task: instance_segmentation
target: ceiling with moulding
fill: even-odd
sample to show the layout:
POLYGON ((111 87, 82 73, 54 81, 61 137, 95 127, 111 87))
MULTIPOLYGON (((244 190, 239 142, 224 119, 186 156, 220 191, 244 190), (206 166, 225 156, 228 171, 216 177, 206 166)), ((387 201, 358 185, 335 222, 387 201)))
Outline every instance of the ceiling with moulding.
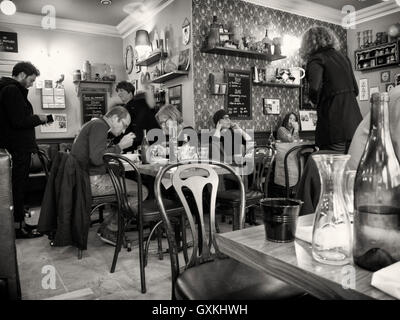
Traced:
POLYGON ((138 13, 142 14, 147 11, 151 11, 156 7, 166 2, 168 0, 112 0, 112 4, 107 6, 100 4, 100 0, 27 0, 12 0, 16 5, 18 12, 40 15, 42 14, 42 8, 47 5, 51 5, 55 7, 56 11, 56 16, 60 18, 79 21, 116 26, 128 16, 128 14, 133 12, 134 16, 138 13))
POLYGON ((308 0, 308 1, 336 9, 341 11, 344 6, 348 5, 352 5, 357 10, 363 9, 380 3, 384 1, 380 0, 362 0, 364 1, 356 0, 308 0))

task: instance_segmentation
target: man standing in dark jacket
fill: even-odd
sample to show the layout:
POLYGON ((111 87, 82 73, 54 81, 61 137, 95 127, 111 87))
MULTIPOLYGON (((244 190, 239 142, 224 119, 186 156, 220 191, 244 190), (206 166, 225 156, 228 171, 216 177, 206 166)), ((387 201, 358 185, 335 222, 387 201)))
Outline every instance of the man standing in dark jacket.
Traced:
POLYGON ((155 114, 150 107, 149 99, 150 92, 146 92, 140 93, 135 96, 135 90, 134 86, 130 83, 126 81, 122 81, 117 84, 116 90, 120 99, 124 103, 126 108, 130 114, 131 118, 131 123, 127 130, 125 134, 132 132, 135 134, 136 138, 131 148, 124 150, 125 151, 133 151, 138 148, 141 144, 143 139, 143 130, 149 131, 154 128, 160 128, 158 123, 155 118, 155 114))
POLYGON ((37 115, 33 114, 33 108, 27 97, 29 88, 40 74, 39 70, 35 66, 28 62, 20 62, 13 67, 12 74, 12 78, 4 77, 0 78, 0 148, 6 148, 12 157, 12 188, 14 207, 14 221, 19 224, 16 233, 16 238, 30 238, 42 235, 33 230, 28 231, 23 227, 24 215, 24 195, 29 173, 31 158, 31 154, 37 151, 37 147, 34 127, 47 123, 47 119, 46 115, 37 115))

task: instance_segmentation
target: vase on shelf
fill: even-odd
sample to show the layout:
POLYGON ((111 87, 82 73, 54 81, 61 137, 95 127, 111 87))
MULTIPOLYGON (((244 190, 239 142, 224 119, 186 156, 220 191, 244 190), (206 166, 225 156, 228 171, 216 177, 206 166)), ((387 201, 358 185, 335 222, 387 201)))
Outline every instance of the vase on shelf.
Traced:
POLYGON ((91 65, 89 61, 87 60, 86 60, 83 65, 82 72, 82 80, 87 81, 92 79, 91 72, 91 65))

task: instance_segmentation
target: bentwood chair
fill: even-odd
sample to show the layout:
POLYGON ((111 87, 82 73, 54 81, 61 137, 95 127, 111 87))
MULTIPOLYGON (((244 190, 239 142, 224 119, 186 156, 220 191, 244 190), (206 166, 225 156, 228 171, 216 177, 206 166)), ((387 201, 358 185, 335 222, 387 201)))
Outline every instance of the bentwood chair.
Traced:
POLYGON ((286 198, 292 198, 295 196, 299 182, 300 182, 303 170, 304 167, 310 155, 320 149, 314 144, 307 144, 305 145, 299 145, 292 148, 285 154, 284 161, 285 182, 286 198), (296 182, 294 185, 290 185, 289 172, 289 160, 293 153, 296 157, 297 173, 296 182))
MULTIPOLYGON (((248 150, 254 154, 251 174, 246 177, 251 183, 245 193, 245 207, 248 212, 248 222, 252 225, 256 225, 255 210, 259 205, 259 201, 264 198, 268 197, 268 185, 276 153, 275 149, 270 146, 258 146, 260 147, 255 147, 253 151, 248 150)), ((237 228, 237 218, 240 206, 240 196, 239 198, 240 190, 236 189, 228 190, 217 195, 217 203, 223 207, 229 209, 233 214, 234 227, 237 228)))
MULTIPOLYGON (((162 222, 156 202, 152 199, 143 200, 142 189, 142 181, 141 176, 137 167, 131 160, 121 155, 108 153, 103 156, 104 162, 113 184, 117 200, 118 218, 118 232, 117 241, 111 268, 111 274, 115 271, 118 255, 121 249, 123 243, 128 241, 124 237, 126 228, 128 224, 136 223, 138 231, 139 257, 141 284, 141 292, 146 294, 145 271, 145 267, 147 263, 147 256, 150 241, 154 232, 157 232, 159 260, 162 260, 162 229, 161 231, 162 222), (127 171, 132 172, 137 181, 137 199, 129 196, 127 192, 125 175, 127 171), (152 228, 145 245, 144 240, 144 227, 150 225, 152 228), (137 201, 137 205, 133 204, 137 201)), ((183 208, 176 203, 170 200, 166 202, 165 207, 169 215, 175 218, 182 217, 183 208)), ((127 245, 129 251, 131 246, 127 245)), ((184 226, 183 222, 180 226, 184 226)), ((187 240, 183 239, 184 243, 187 240)))
POLYGON ((220 162, 203 160, 203 161, 171 164, 161 169, 157 175, 155 182, 155 195, 166 230, 170 256, 172 276, 172 299, 193 300, 226 300, 288 299, 303 296, 304 292, 260 271, 254 269, 224 255, 218 250, 218 244, 215 238, 216 229, 215 210, 219 177, 214 168, 218 170, 224 170, 235 177, 239 186, 240 211, 239 220, 239 228, 244 227, 245 209, 245 189, 241 178, 231 166, 220 162), (188 261, 179 259, 177 245, 169 216, 166 211, 165 201, 161 193, 161 181, 170 170, 177 170, 172 173, 172 184, 184 207, 193 240, 192 252, 188 261), (209 219, 207 224, 204 214, 203 196, 207 188, 209 197, 210 211, 209 219), (187 191, 191 192, 195 201, 195 207, 189 204, 185 195, 187 191), (185 265, 181 267, 179 261, 185 261, 185 265))

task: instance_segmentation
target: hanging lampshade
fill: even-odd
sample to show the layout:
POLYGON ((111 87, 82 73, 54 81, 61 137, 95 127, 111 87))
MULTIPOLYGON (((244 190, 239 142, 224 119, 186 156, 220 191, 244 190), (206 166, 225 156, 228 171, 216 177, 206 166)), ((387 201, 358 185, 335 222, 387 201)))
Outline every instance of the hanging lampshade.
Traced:
POLYGON ((137 30, 136 33, 135 46, 150 46, 150 40, 149 33, 145 30, 137 30))

